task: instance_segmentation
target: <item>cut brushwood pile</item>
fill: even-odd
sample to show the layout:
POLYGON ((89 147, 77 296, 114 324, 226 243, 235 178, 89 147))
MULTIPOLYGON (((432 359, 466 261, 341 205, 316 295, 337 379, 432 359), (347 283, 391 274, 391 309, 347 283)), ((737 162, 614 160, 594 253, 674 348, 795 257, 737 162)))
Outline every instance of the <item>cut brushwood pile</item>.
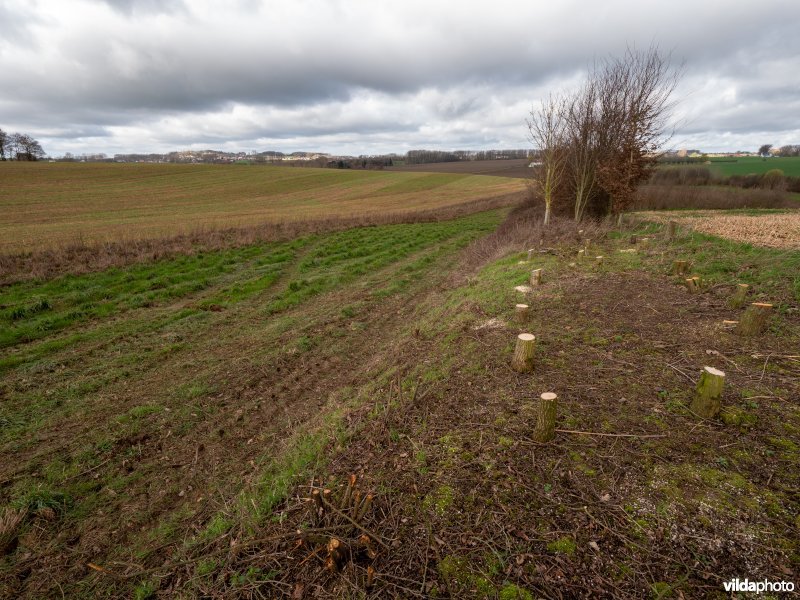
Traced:
MULTIPOLYGON (((358 479, 356 475, 350 475, 347 482, 336 493, 330 488, 319 487, 312 489, 307 502, 310 519, 313 526, 305 530, 298 529, 297 534, 296 549, 305 549, 310 552, 307 558, 320 557, 324 564, 324 568, 333 573, 340 572, 352 563, 364 564, 377 558, 379 547, 387 549, 386 545, 379 537, 364 526, 365 519, 372 509, 374 494, 361 492, 357 484, 358 479)), ((368 583, 365 578, 365 587, 369 587, 368 583)), ((374 570, 368 577, 374 577, 374 570)))

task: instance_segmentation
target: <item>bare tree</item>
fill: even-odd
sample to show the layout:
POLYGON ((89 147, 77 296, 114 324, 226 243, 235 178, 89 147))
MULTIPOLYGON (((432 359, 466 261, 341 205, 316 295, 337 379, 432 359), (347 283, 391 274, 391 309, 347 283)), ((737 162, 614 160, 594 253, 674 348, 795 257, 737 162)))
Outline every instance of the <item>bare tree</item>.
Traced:
POLYGON ((13 154, 14 159, 18 161, 35 161, 44 157, 45 153, 38 141, 28 134, 15 133, 9 136, 10 141, 9 145, 13 154))
POLYGON ((0 129, 0 161, 7 161, 6 155, 6 151, 8 146, 8 134, 4 130, 0 129))
POLYGON ((633 202, 637 185, 647 178, 669 138, 668 122, 675 104, 671 98, 680 78, 680 70, 671 67, 669 55, 663 54, 653 45, 646 51, 638 51, 629 48, 624 58, 604 61, 591 77, 598 87, 598 98, 600 115, 598 136, 601 154, 597 167, 598 182, 608 195, 608 213, 618 213, 628 208, 633 202))
POLYGON ((551 96, 544 100, 539 110, 531 110, 529 118, 526 122, 529 134, 529 139, 535 147, 540 164, 535 170, 534 179, 543 197, 545 204, 544 225, 549 224, 552 211, 552 202, 555 191, 562 182, 565 169, 567 155, 566 148, 566 132, 564 115, 565 111, 563 99, 551 96))
POLYGON ((758 154, 761 156, 769 156, 772 148, 772 144, 765 144, 759 147, 758 154))
POLYGON ((596 183, 595 173, 600 149, 598 141, 597 87, 591 79, 585 85, 580 92, 571 99, 565 109, 567 149, 567 166, 574 190, 575 199, 574 206, 574 219, 581 222, 589 200, 595 191, 596 183))

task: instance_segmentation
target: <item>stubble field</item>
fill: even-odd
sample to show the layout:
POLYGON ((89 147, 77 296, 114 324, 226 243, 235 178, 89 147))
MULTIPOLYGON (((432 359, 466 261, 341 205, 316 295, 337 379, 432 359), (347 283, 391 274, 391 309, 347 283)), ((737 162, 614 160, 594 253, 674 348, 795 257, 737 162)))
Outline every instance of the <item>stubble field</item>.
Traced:
POLYGON ((479 200, 517 193, 524 189, 523 183, 514 179, 476 176, 463 173, 403 173, 300 168, 213 165, 23 163, 0 163, 0 253, 36 250, 68 244, 126 240, 169 236, 193 231, 276 223, 306 222, 319 219, 364 217, 389 214, 406 214, 421 210, 441 209, 479 200))

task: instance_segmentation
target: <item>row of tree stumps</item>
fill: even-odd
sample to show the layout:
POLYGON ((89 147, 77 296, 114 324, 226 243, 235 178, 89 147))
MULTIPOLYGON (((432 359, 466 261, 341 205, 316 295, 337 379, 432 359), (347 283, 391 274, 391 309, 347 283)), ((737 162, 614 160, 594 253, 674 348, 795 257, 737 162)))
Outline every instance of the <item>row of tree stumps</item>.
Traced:
MULTIPOLYGON (((555 427, 557 412, 557 394, 550 392, 540 394, 536 415, 536 423, 533 434, 533 439, 538 442, 545 443, 553 440, 555 436, 555 427)), ((531 373, 534 368, 534 360, 536 336, 530 333, 520 333, 517 337, 516 344, 511 362, 511 368, 520 373, 531 373)), ((527 324, 530 313, 530 305, 518 302, 515 306, 515 319, 522 325, 527 324)), ((538 268, 531 271, 529 284, 532 288, 542 285, 543 270, 538 268)), ((533 250, 528 250, 528 260, 530 261, 534 252, 533 250)))
MULTIPOLYGON (((722 409, 722 397, 725 381, 725 373, 713 367, 705 366, 700 376, 690 408, 691 412, 702 418, 709 419, 716 417, 722 409)), ((738 321, 723 320, 723 327, 733 327, 736 334, 745 337, 752 337, 760 334, 766 329, 773 307, 771 303, 753 302, 745 310, 738 321)), ((746 304, 750 286, 747 284, 739 283, 728 301, 728 306, 733 309, 741 309, 746 304)), ((697 294, 703 291, 703 282, 701 276, 695 275, 684 280, 689 294, 697 294)), ((693 264, 687 260, 674 260, 672 270, 673 275, 682 276, 688 275, 693 264)), ((678 228, 676 221, 669 221, 666 238, 671 241, 676 238, 678 228)))
MULTIPOLYGON (((718 415, 722 407, 722 396, 725 380, 725 372, 706 365, 701 373, 690 408, 693 413, 702 418, 710 419, 718 415)), ((766 329, 773 307, 771 303, 753 302, 744 312, 738 321, 723 321, 726 326, 734 326, 738 335, 749 337, 758 335, 766 329)), ((537 408, 534 440, 538 442, 549 442, 554 438, 557 409, 557 395, 551 392, 545 392, 540 396, 537 408)), ((517 338, 511 362, 511 368, 520 373, 533 372, 536 336, 530 333, 520 333, 517 338)), ((746 304, 750 286, 746 284, 738 284, 728 303, 731 308, 740 309, 746 304)), ((699 293, 704 289, 701 276, 695 275, 685 279, 687 288, 690 293, 699 293)), ((529 305, 520 303, 515 305, 515 317, 519 323, 524 324, 528 322, 530 311, 529 305)), ((691 262, 684 260, 676 260, 673 264, 673 275, 688 275, 691 269, 691 262)), ((541 286, 543 269, 532 269, 530 277, 530 287, 541 286)), ((666 238, 671 241, 676 238, 678 229, 677 222, 671 221, 667 225, 666 238)), ((578 261, 589 257, 590 239, 584 242, 584 247, 578 251, 578 261)), ((634 238, 630 239, 634 243, 645 242, 647 238, 634 238)), ((534 251, 528 249, 528 262, 532 258, 534 251)), ((596 260, 602 263, 603 257, 597 256, 596 260)))
MULTIPOLYGON (((536 422, 533 434, 533 439, 538 442, 545 443, 552 441, 555 436, 555 427, 557 415, 557 395, 552 392, 544 392, 540 396, 536 411, 536 422)), ((517 338, 511 362, 512 369, 521 373, 531 373, 534 368, 534 361, 536 337, 530 333, 520 333, 517 338)), ((527 324, 530 313, 530 305, 518 302, 515 306, 515 319, 522 325, 527 324)), ((531 288, 541 286, 543 282, 543 269, 538 268, 531 270, 529 283, 531 288)), ((578 261, 583 260, 590 257, 591 239, 584 239, 583 246, 578 252, 578 261)), ((527 253, 527 262, 530 262, 536 250, 530 249, 527 253)), ((605 256, 597 256, 593 259, 599 264, 604 261, 605 256)), ((583 233, 582 229, 579 234, 583 233)))

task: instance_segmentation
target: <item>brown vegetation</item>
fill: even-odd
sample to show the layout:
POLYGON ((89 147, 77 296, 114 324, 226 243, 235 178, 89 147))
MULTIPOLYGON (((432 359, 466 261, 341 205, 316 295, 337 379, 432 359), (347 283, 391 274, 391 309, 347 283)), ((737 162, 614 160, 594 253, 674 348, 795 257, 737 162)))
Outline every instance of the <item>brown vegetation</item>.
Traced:
POLYGON ((554 216, 548 227, 544 226, 539 208, 530 200, 525 204, 514 209, 507 220, 489 235, 476 241, 467 250, 461 268, 467 270, 471 270, 483 264, 498 259, 519 248, 531 248, 538 252, 546 253, 551 251, 551 247, 569 241, 581 245, 586 238, 598 240, 603 238, 609 229, 607 225, 597 221, 587 221, 579 225, 569 218, 554 216))
POLYGON ((671 97, 679 78, 679 72, 670 66, 669 57, 653 46, 643 53, 629 48, 623 59, 608 59, 600 62, 590 73, 579 93, 562 97, 550 97, 542 102, 539 108, 531 111, 527 122, 529 138, 536 149, 539 165, 535 172, 535 182, 545 206, 545 223, 554 210, 571 215, 579 222, 586 214, 595 217, 623 213, 633 205, 637 186, 649 176, 665 143, 667 124, 673 105, 671 97))
POLYGON ((711 209, 768 208, 797 208, 800 204, 784 191, 760 189, 742 190, 729 187, 696 186, 682 185, 648 185, 639 186, 633 206, 633 210, 711 209))

